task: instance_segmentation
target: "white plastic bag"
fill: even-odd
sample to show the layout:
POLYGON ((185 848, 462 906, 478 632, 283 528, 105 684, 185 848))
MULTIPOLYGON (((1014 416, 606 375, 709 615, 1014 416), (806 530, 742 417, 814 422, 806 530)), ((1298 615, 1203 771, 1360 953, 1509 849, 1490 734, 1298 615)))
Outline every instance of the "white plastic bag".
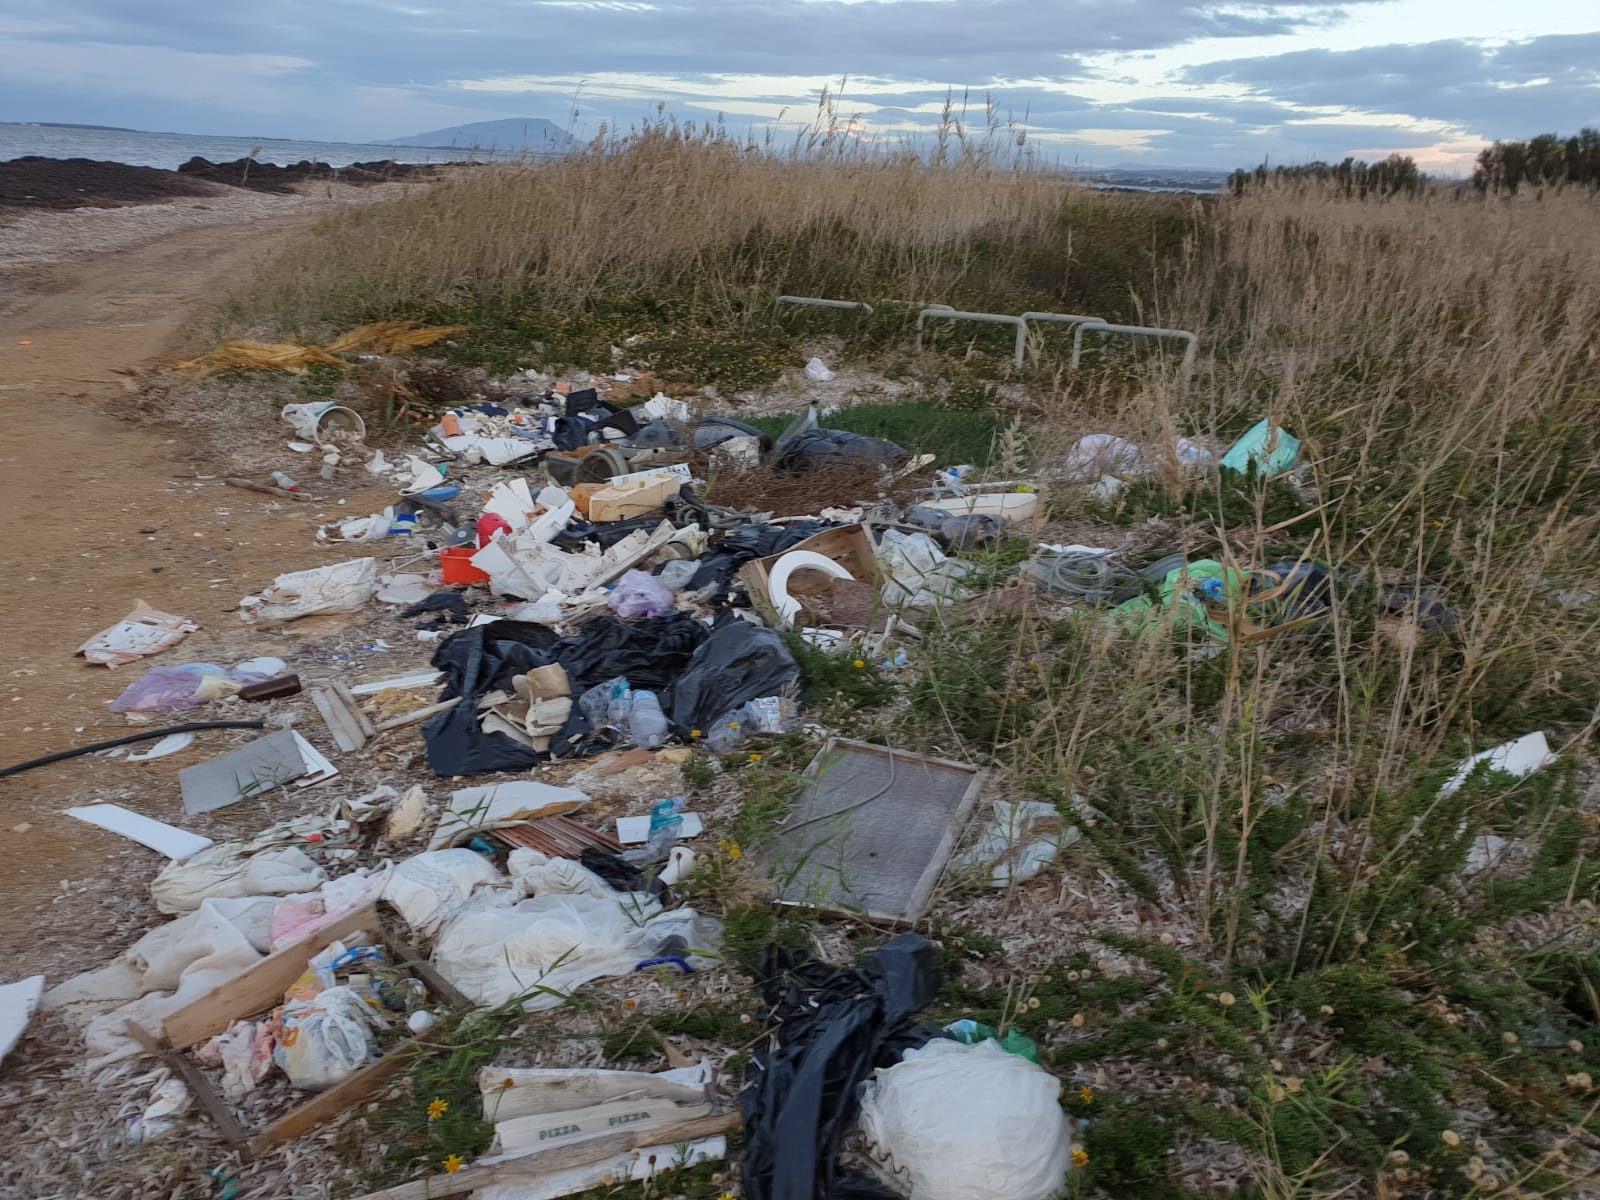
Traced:
POLYGON ((820 357, 813 357, 807 362, 804 372, 807 379, 817 382, 829 382, 835 378, 835 374, 820 357))
POLYGON ((985 868, 989 870, 991 887, 1003 887, 1032 878, 1053 861, 1061 849, 1078 841, 1081 835, 1076 826, 1068 827, 1054 805, 1036 801, 1002 801, 994 801, 991 815, 974 846, 952 860, 952 865, 959 868, 985 868))
POLYGON ((274 1051, 274 1063, 284 1070, 295 1087, 318 1091, 336 1085, 378 1057, 373 1030, 380 1019, 376 1011, 349 987, 333 987, 323 991, 309 1001, 290 1001, 283 1009, 282 1034, 274 1051))
POLYGON ((268 848, 252 854, 247 842, 232 842, 210 847, 180 862, 169 863, 150 884, 151 896, 158 910, 169 915, 194 911, 207 899, 288 895, 316 890, 327 877, 325 870, 298 848, 283 846, 268 848))
POLYGON ((879 565, 888 577, 882 592, 884 603, 893 608, 905 606, 920 608, 932 607, 948 603, 960 593, 959 581, 970 569, 962 561, 947 557, 929 535, 921 532, 910 534, 887 528, 876 550, 879 565))
POLYGON ((241 606, 245 619, 278 622, 294 620, 312 614, 357 611, 370 600, 379 586, 376 559, 363 558, 282 575, 260 597, 249 597, 241 606))
POLYGON ((913 1200, 1049 1200, 1061 1193, 1072 1162, 1072 1130, 1059 1105, 1060 1082, 1041 1067, 1006 1051, 991 1039, 972 1046, 938 1039, 907 1053, 897 1065, 880 1071, 863 1086, 860 1125, 873 1163, 913 1200))
POLYGON ((409 925, 421 935, 430 936, 463 906, 476 888, 505 882, 491 863, 475 852, 467 849, 447 849, 422 853, 404 861, 395 867, 384 889, 383 898, 395 906, 409 925))
POLYGON ((615 893, 602 878, 576 861, 560 857, 552 858, 538 851, 519 847, 511 851, 507 863, 507 869, 511 878, 526 895, 584 894, 608 900, 615 893))
POLYGON ((494 1006, 524 995, 527 1010, 556 1007, 581 985, 601 976, 626 974, 648 955, 652 934, 644 919, 660 911, 652 900, 629 894, 615 894, 611 899, 581 894, 551 894, 496 908, 483 901, 474 902, 446 925, 437 942, 433 961, 443 975, 478 1005, 494 1006))

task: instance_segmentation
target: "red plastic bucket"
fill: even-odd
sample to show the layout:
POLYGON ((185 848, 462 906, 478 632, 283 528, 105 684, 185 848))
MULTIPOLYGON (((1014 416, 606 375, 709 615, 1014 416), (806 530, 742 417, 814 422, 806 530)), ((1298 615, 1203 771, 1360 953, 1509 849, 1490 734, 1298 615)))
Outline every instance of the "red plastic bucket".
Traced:
POLYGON ((448 584, 474 584, 486 582, 490 579, 489 574, 473 566, 470 560, 478 552, 476 547, 469 546, 443 548, 440 552, 440 560, 444 581, 448 584))

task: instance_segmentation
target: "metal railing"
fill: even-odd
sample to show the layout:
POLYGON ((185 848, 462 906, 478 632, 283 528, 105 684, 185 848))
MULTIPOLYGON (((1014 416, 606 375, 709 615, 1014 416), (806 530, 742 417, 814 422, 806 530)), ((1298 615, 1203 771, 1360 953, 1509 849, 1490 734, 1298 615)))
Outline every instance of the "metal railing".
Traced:
POLYGON ((916 351, 921 352, 923 345, 924 322, 930 317, 947 320, 1011 325, 1017 330, 1014 354, 1017 366, 1022 364, 1026 340, 1026 325, 1022 317, 1004 314, 965 312, 942 306, 926 308, 919 312, 916 324, 916 351))
POLYGON ((775 306, 786 304, 824 308, 864 311, 869 316, 874 313, 873 306, 864 302, 828 299, 823 298, 780 295, 775 300, 775 306))
POLYGON ((1183 379, 1187 382, 1192 373, 1198 345, 1197 335, 1190 331, 1095 322, 1079 324, 1074 333, 1071 369, 1079 369, 1083 335, 1087 332, 1099 334, 1119 334, 1182 339, 1187 343, 1182 360, 1183 379))

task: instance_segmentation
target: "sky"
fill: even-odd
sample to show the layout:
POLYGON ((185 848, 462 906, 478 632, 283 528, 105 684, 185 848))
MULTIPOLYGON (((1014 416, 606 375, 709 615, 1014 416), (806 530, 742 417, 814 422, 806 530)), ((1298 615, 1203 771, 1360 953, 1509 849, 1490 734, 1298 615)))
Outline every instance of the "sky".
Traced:
POLYGON ((663 111, 690 122, 722 120, 735 133, 789 130, 813 119, 825 88, 858 135, 891 144, 934 129, 947 96, 965 104, 968 124, 981 127, 987 105, 1049 161, 1086 166, 1232 167, 1405 153, 1436 173, 1465 173, 1484 142, 1600 125, 1600 0, 1336 0, 526 0, 111 0, 0 1, 0 120, 72 122, 204 134, 363 141, 506 117, 544 117, 584 138, 602 127, 626 129, 663 111))

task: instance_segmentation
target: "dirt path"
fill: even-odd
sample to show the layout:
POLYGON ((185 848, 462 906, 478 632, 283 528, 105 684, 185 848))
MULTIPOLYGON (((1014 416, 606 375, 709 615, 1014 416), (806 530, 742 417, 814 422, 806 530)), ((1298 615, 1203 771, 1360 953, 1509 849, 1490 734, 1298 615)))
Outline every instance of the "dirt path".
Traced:
MULTIPOLYGON (((169 362, 177 352, 206 340, 212 307, 239 275, 313 214, 298 212, 239 225, 184 229, 128 250, 53 267, 45 284, 0 320, 0 507, 8 534, 0 559, 0 758, 6 764, 121 735, 126 725, 105 707, 143 668, 137 665, 110 672, 72 656, 81 641, 124 615, 140 599, 203 624, 173 661, 194 661, 246 643, 235 615, 238 598, 282 572, 314 564, 320 559, 307 533, 311 520, 283 504, 193 479, 204 472, 204 448, 186 444, 181 430, 124 419, 139 386, 126 374, 169 362)), ((99 865, 130 844, 59 814, 72 803, 106 798, 106 788, 133 782, 129 764, 90 757, 0 780, 0 871, 7 903, 0 907, 0 954, 25 958, 41 931, 39 912, 68 880, 93 878, 99 865)), ((145 809, 169 821, 173 813, 145 809)))

